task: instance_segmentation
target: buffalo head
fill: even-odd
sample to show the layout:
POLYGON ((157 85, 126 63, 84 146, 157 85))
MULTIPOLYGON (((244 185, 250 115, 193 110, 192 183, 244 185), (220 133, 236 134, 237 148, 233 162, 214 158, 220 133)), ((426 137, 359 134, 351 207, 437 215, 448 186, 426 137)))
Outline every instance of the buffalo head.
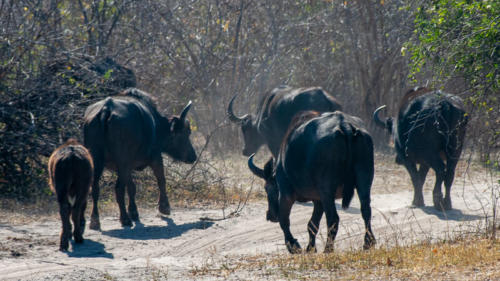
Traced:
POLYGON ((169 119, 165 118, 163 123, 164 130, 168 130, 169 134, 169 137, 162 138, 162 151, 166 153, 176 160, 181 161, 187 163, 193 163, 197 158, 196 153, 189 138, 191 133, 190 124, 188 120, 186 120, 186 116, 192 104, 190 100, 179 116, 173 116, 169 119))
POLYGON ((256 121, 254 116, 250 114, 246 114, 240 117, 235 115, 233 111, 233 103, 237 95, 234 95, 230 101, 228 107, 227 112, 229 120, 240 125, 243 134, 244 140, 244 148, 242 152, 243 156, 249 156, 253 153, 256 153, 260 146, 264 144, 264 140, 257 128, 256 121))
POLYGON ((393 128, 393 121, 392 117, 389 117, 384 120, 381 120, 379 116, 379 112, 387 106, 385 105, 383 105, 376 109, 373 114, 373 117, 375 124, 382 128, 386 129, 390 134, 392 134, 393 128))
POLYGON ((278 187, 276 183, 275 174, 273 170, 273 158, 271 157, 265 165, 263 170, 254 165, 253 160, 255 153, 249 157, 248 161, 248 165, 251 171, 257 176, 265 180, 265 189, 267 194, 268 202, 268 209, 266 217, 267 220, 273 222, 279 222, 279 191, 278 187))

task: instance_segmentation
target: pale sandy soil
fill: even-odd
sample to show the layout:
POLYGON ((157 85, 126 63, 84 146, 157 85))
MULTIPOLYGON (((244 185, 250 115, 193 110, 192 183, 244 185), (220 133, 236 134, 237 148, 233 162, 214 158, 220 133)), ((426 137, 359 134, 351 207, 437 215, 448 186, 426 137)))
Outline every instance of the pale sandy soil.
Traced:
MULTIPOLYGON (((248 203, 236 217, 217 221, 200 220, 205 217, 218 218, 222 217, 221 209, 209 208, 197 209, 175 208, 170 217, 160 217, 154 209, 140 209, 141 222, 130 228, 122 228, 116 215, 101 216, 102 232, 86 229, 84 236, 85 242, 81 245, 71 244, 69 253, 58 252, 58 236, 60 229, 60 222, 57 216, 52 215, 29 218, 16 217, 15 212, 10 211, 0 216, 0 280, 183 280, 218 279, 214 276, 192 275, 192 270, 198 270, 206 264, 216 262, 223 263, 225 259, 244 258, 248 256, 286 252, 280 225, 265 221, 266 201, 248 203)), ((431 189, 434 182, 434 175, 429 173, 425 189, 425 201, 427 206, 423 208, 410 208, 412 191, 408 176, 403 167, 393 165, 391 159, 385 159, 384 164, 377 165, 372 197, 373 227, 379 247, 396 244, 401 245, 423 241, 437 241, 470 232, 481 231, 492 210, 491 189, 498 189, 498 182, 488 173, 470 168, 463 163, 458 167, 456 180, 452 192, 453 210, 441 214, 432 207, 431 189)), ((358 201, 355 197, 350 208, 342 211, 337 201, 341 223, 336 242, 336 249, 360 249, 364 232, 358 201)), ((304 247, 307 243, 306 225, 312 213, 312 204, 295 204, 291 216, 292 232, 304 247)), ((323 217, 317 247, 321 252, 326 238, 325 221, 323 217)), ((228 278, 249 280, 266 278, 254 276, 250 273, 241 272, 228 278)))

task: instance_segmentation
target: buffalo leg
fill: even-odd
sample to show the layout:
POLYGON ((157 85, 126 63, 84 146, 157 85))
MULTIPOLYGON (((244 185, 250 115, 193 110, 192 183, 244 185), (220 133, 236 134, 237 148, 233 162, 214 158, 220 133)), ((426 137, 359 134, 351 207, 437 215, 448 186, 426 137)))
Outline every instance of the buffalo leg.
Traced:
POLYGON ((338 231, 339 221, 339 217, 336 208, 334 200, 334 194, 321 194, 322 202, 326 218, 327 224, 327 240, 324 251, 325 253, 329 253, 333 251, 334 247, 334 241, 338 231))
POLYGON ((321 220, 323 213, 323 207, 320 201, 314 201, 314 207, 312 216, 308 223, 309 243, 307 247, 307 251, 310 252, 316 252, 315 242, 316 240, 316 236, 319 229, 320 220, 321 220))
POLYGON ((335 197, 336 189, 330 187, 335 187, 339 186, 339 182, 334 182, 330 183, 327 181, 318 184, 318 190, 320 191, 320 195, 321 201, 326 218, 327 226, 327 239, 324 251, 326 253, 332 252, 334 248, 334 241, 337 234, 339 223, 339 217, 336 209, 335 202, 335 197))
POLYGON ((72 212, 71 214, 74 228, 73 233, 73 235, 75 243, 83 243, 83 239, 81 227, 81 221, 82 203, 76 201, 76 205, 72 207, 72 212))
POLYGON ((120 219, 122 226, 132 226, 132 222, 129 217, 126 210, 125 205, 125 189, 127 174, 131 172, 129 171, 125 172, 125 171, 118 169, 118 177, 115 188, 115 194, 117 202, 119 207, 120 215, 120 219))
POLYGON ((416 186, 418 187, 414 189, 416 190, 417 188, 419 191, 420 196, 422 199, 422 206, 424 205, 423 196, 423 186, 425 182, 426 177, 430 167, 426 164, 420 164, 420 166, 417 171, 417 178, 414 184, 414 186, 416 186))
POLYGON ((85 213, 87 205, 87 195, 85 195, 84 199, 83 197, 83 202, 81 206, 80 217, 80 225, 81 235, 83 235, 85 230, 86 222, 85 217, 85 213))
POLYGON ((371 215, 372 215, 370 203, 371 203, 371 190, 374 174, 373 144, 372 143, 371 138, 364 138, 356 137, 355 140, 354 147, 361 149, 354 149, 353 155, 355 178, 355 185, 357 190, 358 198, 360 202, 362 216, 365 226, 365 232, 363 249, 370 249, 376 242, 375 237, 371 228, 371 215))
POLYGON ((127 190, 129 199, 128 212, 130 218, 135 221, 139 221, 139 216, 135 200, 136 192, 136 187, 132 177, 131 173, 130 173, 127 180, 127 190))
POLYGON ((160 158, 153 162, 152 167, 153 171, 158 183, 159 193, 159 212, 166 215, 170 215, 171 211, 170 206, 166 192, 166 184, 163 165, 161 157, 158 157, 160 158))
POLYGON ((456 166, 459 160, 462 150, 463 142, 465 134, 465 126, 467 122, 467 118, 463 118, 465 119, 460 120, 456 127, 457 131, 457 135, 451 136, 447 145, 446 162, 446 170, 445 174, 444 183, 446 191, 443 206, 445 210, 452 210, 451 195, 451 187, 454 179, 456 166))
POLYGON ((417 169, 415 163, 405 162, 405 166, 410 175, 414 189, 414 195, 412 203, 413 206, 420 207, 424 206, 423 187, 424 181, 425 183, 425 178, 429 169, 429 166, 422 164, 418 170, 417 169))
POLYGON ((103 161, 102 157, 97 156, 93 154, 94 162, 94 177, 93 181, 92 192, 93 206, 91 214, 91 220, 89 228, 93 230, 99 230, 101 229, 99 217, 98 204, 100 188, 99 185, 99 181, 102 174, 104 168, 103 161))
POLYGON ((60 237, 60 251, 67 251, 69 246, 69 240, 71 237, 71 228, 70 215, 71 209, 67 200, 63 200, 59 201, 60 210, 59 210, 62 223, 62 229, 60 237))
POLYGON ((443 181, 445 177, 445 166, 443 162, 439 156, 434 156, 431 162, 431 166, 434 170, 436 175, 436 180, 435 185, 433 191, 433 200, 434 206, 436 209, 441 211, 444 210, 444 205, 443 196, 441 188, 443 181))
POLYGON ((446 169, 444 180, 445 189, 445 195, 443 204, 443 208, 446 210, 450 210, 452 209, 451 196, 451 187, 454 179, 455 171, 456 166, 458 162, 458 156, 457 158, 449 159, 447 160, 446 169))
POLYGON ((371 183, 372 179, 366 179, 367 176, 363 174, 361 175, 357 174, 357 191, 358 197, 360 201, 362 218, 363 218, 365 226, 365 233, 363 249, 368 249, 372 247, 376 242, 375 237, 371 228, 371 208, 370 204, 371 200, 370 195, 371 183))
POLYGON ((279 201, 279 220, 280 226, 284 234, 285 242, 287 248, 290 253, 294 254, 300 252, 301 247, 297 240, 293 236, 290 231, 290 222, 289 218, 292 206, 294 202, 289 196, 285 196, 281 195, 279 201))

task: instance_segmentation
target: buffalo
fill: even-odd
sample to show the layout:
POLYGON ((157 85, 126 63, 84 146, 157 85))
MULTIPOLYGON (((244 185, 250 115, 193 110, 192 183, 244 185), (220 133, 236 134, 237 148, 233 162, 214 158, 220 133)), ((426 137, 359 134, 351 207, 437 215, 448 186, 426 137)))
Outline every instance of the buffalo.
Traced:
POLYGON ((93 206, 90 228, 99 230, 100 226, 98 210, 99 186, 99 179, 105 167, 117 172, 118 177, 115 189, 117 202, 120 210, 120 220, 123 226, 128 226, 132 224, 131 220, 138 221, 139 217, 135 200, 136 187, 132 178, 132 171, 141 170, 148 166, 151 167, 157 180, 159 189, 159 211, 164 214, 170 214, 170 207, 165 188, 165 182, 162 153, 166 153, 174 159, 187 163, 193 163, 197 158, 195 151, 189 138, 191 133, 190 124, 186 116, 192 104, 188 103, 179 116, 171 115, 163 116, 157 111, 156 106, 150 95, 138 89, 132 88, 124 91, 116 96, 107 98, 89 106, 85 112, 83 134, 84 132, 84 144, 90 151, 94 160, 94 180, 92 192, 93 206), (129 199, 128 214, 125 208, 124 195, 126 185, 129 199))
POLYGON ((69 241, 72 237, 71 230, 70 215, 73 221, 74 229, 73 236, 76 243, 83 243, 83 235, 85 227, 85 220, 84 215, 87 203, 87 198, 93 178, 93 160, 88 150, 74 139, 69 139, 66 143, 56 149, 51 155, 48 162, 49 184, 52 191, 56 194, 59 207, 59 211, 62 222, 62 231, 60 237, 60 244, 59 249, 62 251, 67 251, 69 241))
POLYGON ((276 88, 266 95, 262 99, 255 115, 251 114, 247 114, 243 116, 236 116, 233 111, 233 104, 237 95, 233 96, 229 103, 227 110, 228 118, 233 122, 240 124, 244 139, 244 143, 243 155, 248 156, 257 151, 261 145, 266 144, 274 157, 278 155, 281 142, 293 117, 300 111, 312 110, 322 112, 341 110, 341 106, 337 100, 320 87, 300 88, 293 88, 286 86, 276 88))
POLYGON ((373 116, 375 123, 388 131, 393 136, 396 153, 396 162, 405 166, 409 173, 414 187, 414 195, 412 204, 417 207, 425 206, 422 190, 425 179, 430 167, 435 171, 436 180, 433 192, 433 199, 434 207, 439 210, 450 210, 452 206, 450 193, 456 166, 461 154, 468 120, 462 100, 457 96, 439 91, 435 91, 422 87, 410 90, 406 93, 398 108, 398 112, 395 122, 390 117, 384 120, 379 117, 379 113, 385 106, 381 106, 374 111, 373 116), (444 199, 441 188, 443 181, 446 191, 444 199))
POLYGON ((312 216, 308 224, 309 242, 306 251, 315 251, 315 239, 323 212, 326 216, 328 230, 327 241, 324 252, 329 252, 333 251, 333 243, 337 233, 339 224, 339 219, 334 200, 342 198, 342 208, 348 208, 356 188, 361 205, 361 212, 365 225, 364 248, 368 249, 375 244, 375 238, 371 229, 370 191, 374 174, 373 145, 371 136, 364 128, 360 119, 346 114, 339 111, 323 113, 308 111, 298 114, 293 120, 280 148, 279 153, 275 161, 272 157, 262 170, 253 164, 253 155, 248 158, 248 165, 251 171, 259 177, 264 179, 268 202, 267 220, 274 222, 279 222, 284 234, 286 247, 290 253, 296 253, 300 251, 300 245, 292 235, 289 228, 290 224, 289 217, 292 206, 295 201, 302 202, 313 201, 314 207, 312 216))

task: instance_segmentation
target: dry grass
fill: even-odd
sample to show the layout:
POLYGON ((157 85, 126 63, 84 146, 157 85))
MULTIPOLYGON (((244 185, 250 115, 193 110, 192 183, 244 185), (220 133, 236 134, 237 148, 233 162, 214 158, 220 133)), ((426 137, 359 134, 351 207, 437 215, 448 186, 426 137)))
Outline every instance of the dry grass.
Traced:
POLYGON ((238 279, 243 271, 254 279, 317 280, 458 280, 498 280, 500 276, 500 241, 487 239, 475 236, 436 244, 426 243, 404 247, 387 248, 383 247, 366 251, 348 251, 329 254, 307 254, 291 255, 287 254, 258 256, 233 257, 192 269, 191 274, 198 277, 205 276, 221 277, 229 279, 238 279))

